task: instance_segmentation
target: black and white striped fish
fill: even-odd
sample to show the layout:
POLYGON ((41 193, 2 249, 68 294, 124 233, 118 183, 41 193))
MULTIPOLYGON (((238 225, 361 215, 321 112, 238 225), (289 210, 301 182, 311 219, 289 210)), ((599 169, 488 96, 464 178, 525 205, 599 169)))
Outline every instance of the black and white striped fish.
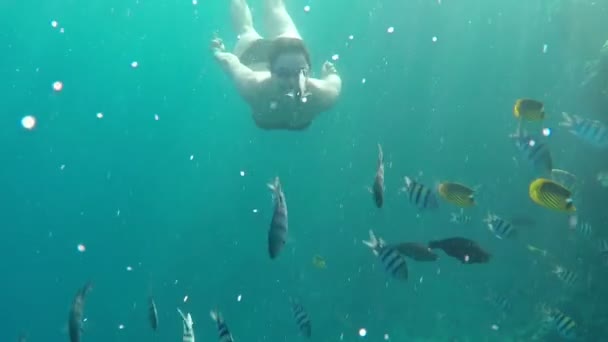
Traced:
POLYGON ((287 240, 288 230, 288 214, 286 201, 279 178, 280 177, 276 177, 273 183, 267 186, 273 191, 274 209, 272 219, 268 233, 268 250, 270 258, 273 259, 277 258, 279 254, 282 250, 287 240))
POLYGON ((233 342, 234 340, 230 332, 228 327, 223 318, 220 312, 216 310, 212 310, 210 313, 211 318, 216 322, 220 342, 233 342))
POLYGON ((194 322, 190 313, 185 314, 180 310, 182 309, 177 308, 177 310, 180 315, 182 319, 183 329, 183 333, 182 342, 195 342, 195 337, 193 327, 194 322))
POLYGON ((380 260, 386 272, 396 279, 407 280, 408 276, 408 269, 405 257, 404 257, 394 245, 388 245, 381 239, 377 238, 371 229, 369 232, 370 240, 368 241, 363 241, 364 244, 371 248, 373 252, 380 260))
POLYGON ((538 172, 545 174, 549 174, 553 168, 551 152, 549 146, 536 138, 518 130, 516 133, 511 136, 515 141, 515 145, 520 152, 523 158, 538 172))
POLYGON ((158 327, 158 314, 156 305, 154 300, 150 295, 149 299, 148 312, 148 316, 149 322, 151 326, 154 331, 157 331, 158 327))
POLYGON ((573 340, 577 338, 577 325, 575 321, 569 316, 565 314, 559 310, 552 310, 549 314, 546 320, 547 323, 550 324, 561 337, 567 340, 573 340))
POLYGON ((578 234, 585 238, 589 238, 593 235, 593 230, 591 224, 585 221, 581 221, 579 220, 576 225, 576 230, 578 234))
POLYGON ((464 224, 468 224, 472 221, 472 217, 464 213, 464 209, 462 207, 460 211, 461 212, 456 213, 452 212, 450 222, 463 225, 464 224))
POLYGON ((292 298, 290 300, 293 315, 299 330, 302 335, 307 338, 310 338, 312 333, 312 326, 310 318, 308 314, 299 301, 292 298))
POLYGON ((515 231, 514 226, 508 221, 492 213, 488 213, 488 215, 484 221, 487 225, 489 229, 493 232, 496 237, 500 239, 504 239, 509 237, 513 235, 515 231))
POLYGON ((570 132, 582 141, 592 146, 600 148, 608 148, 608 126, 596 120, 594 120, 583 118, 577 115, 573 115, 563 112, 563 121, 558 125, 568 128, 570 132))
POLYGON ((431 189, 424 185, 406 176, 404 178, 405 186, 400 190, 407 194, 410 203, 420 210, 431 209, 438 209, 438 202, 437 198, 435 194, 431 189))
POLYGON ((556 266, 553 271, 554 274, 563 282, 568 286, 574 286, 578 281, 579 277, 577 273, 571 270, 565 268, 561 266, 556 266))

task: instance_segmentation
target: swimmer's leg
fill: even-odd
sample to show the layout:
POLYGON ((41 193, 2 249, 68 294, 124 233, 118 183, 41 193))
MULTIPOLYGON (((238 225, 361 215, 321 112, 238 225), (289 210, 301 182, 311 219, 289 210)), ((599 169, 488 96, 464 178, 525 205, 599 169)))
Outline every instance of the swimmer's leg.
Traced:
POLYGON ((271 39, 279 37, 284 37, 302 39, 292 19, 288 13, 285 6, 284 0, 265 0, 265 12, 266 28, 271 39))
POLYGON ((236 34, 238 35, 239 39, 234 49, 234 55, 240 56, 253 42, 262 38, 255 29, 253 25, 253 21, 251 11, 246 1, 247 0, 231 0, 231 13, 233 25, 236 34))

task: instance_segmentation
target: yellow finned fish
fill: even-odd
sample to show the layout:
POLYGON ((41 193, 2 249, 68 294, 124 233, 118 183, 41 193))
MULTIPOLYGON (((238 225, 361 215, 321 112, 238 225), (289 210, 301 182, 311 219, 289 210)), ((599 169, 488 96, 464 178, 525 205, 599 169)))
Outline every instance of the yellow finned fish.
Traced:
POLYGON ((558 211, 572 213, 576 211, 576 209, 571 198, 572 194, 567 188, 551 180, 543 178, 538 178, 531 183, 529 187, 529 196, 535 203, 546 208, 558 211))
POLYGON ((312 261, 313 265, 317 268, 321 269, 325 269, 326 267, 326 262, 324 258, 322 256, 318 255, 314 255, 312 261))
POLYGON ((531 99, 518 99, 515 103, 513 110, 514 116, 518 119, 530 121, 539 121, 543 120, 545 115, 544 108, 544 104, 539 101, 531 99))
POLYGON ((437 190, 439 195, 445 200, 450 203, 463 208, 475 206, 475 201, 474 196, 475 190, 472 189, 464 185, 457 183, 447 182, 443 182, 438 185, 437 190))

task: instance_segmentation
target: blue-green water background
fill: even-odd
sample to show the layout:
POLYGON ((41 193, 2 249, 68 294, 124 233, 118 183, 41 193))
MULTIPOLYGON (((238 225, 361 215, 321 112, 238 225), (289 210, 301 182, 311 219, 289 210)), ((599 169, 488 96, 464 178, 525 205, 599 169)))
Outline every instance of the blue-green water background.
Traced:
MULTIPOLYGON (((68 308, 76 289, 90 279, 95 283, 87 303, 85 341, 154 340, 146 319, 146 296, 153 294, 159 307, 160 327, 156 341, 179 341, 182 328, 175 307, 192 312, 198 341, 217 338, 207 311, 218 305, 238 341, 293 341, 298 337, 286 298, 299 297, 313 318, 315 341, 356 340, 359 327, 367 327, 369 340, 379 341, 386 332, 397 342, 413 338, 446 342, 449 336, 499 339, 540 324, 535 307, 542 302, 558 305, 578 320, 589 341, 599 341, 608 310, 594 303, 606 302, 606 269, 598 262, 596 240, 584 241, 568 230, 564 216, 531 205, 526 190, 532 174, 523 163, 515 163, 516 151, 506 136, 516 128, 511 111, 514 98, 531 97, 545 101, 556 166, 577 174, 582 181, 579 213, 594 225, 597 236, 606 236, 606 189, 596 188, 595 173, 608 167, 606 153, 590 149, 557 126, 561 110, 608 121, 606 110, 579 92, 583 64, 594 57, 608 35, 607 1, 442 1, 288 1, 288 7, 310 49, 316 70, 335 53, 341 57, 336 63, 344 83, 340 102, 304 132, 267 132, 254 127, 248 108, 209 54, 208 43, 216 31, 231 48, 236 40, 230 26, 228 1, 146 1, 5 0, 0 3, 0 162, 0 275, 0 341, 14 341, 20 331, 28 331, 30 341, 63 341, 68 308), (410 281, 405 284, 389 280, 362 242, 371 227, 388 241, 422 241, 455 235, 473 238, 494 254, 490 264, 465 267, 444 256, 435 264, 410 264, 410 281), (461 227, 448 224, 450 208, 419 218, 398 191, 406 174, 432 184, 444 178, 482 186, 473 226, 461 227), (265 246, 272 205, 265 183, 278 174, 282 179, 290 211, 291 239, 278 261, 270 261, 265 246), (495 239, 480 221, 489 209, 504 215, 528 215, 539 223, 508 242, 495 239), (386 207, 376 210, 366 189, 374 177, 377 142, 383 144, 387 162, 386 207), (578 289, 565 289, 550 270, 557 263, 579 271, 583 280, 578 289), (515 309, 504 318, 483 299, 490 290, 510 296, 515 309), (29 132, 20 126, 21 117, 29 114, 38 118, 37 128, 29 132), (524 247, 528 243, 548 250, 555 258, 534 256, 524 247), (327 270, 317 269, 310 263, 316 253, 327 259, 327 270), (50 85, 58 79, 65 83, 62 93, 54 93, 50 85), (51 27, 50 20, 57 20, 65 33, 51 27), (501 330, 492 332, 490 325, 500 320, 501 330), (75 250, 78 243, 87 245, 85 254, 75 250)), ((250 2, 260 24, 261 1, 250 2)))

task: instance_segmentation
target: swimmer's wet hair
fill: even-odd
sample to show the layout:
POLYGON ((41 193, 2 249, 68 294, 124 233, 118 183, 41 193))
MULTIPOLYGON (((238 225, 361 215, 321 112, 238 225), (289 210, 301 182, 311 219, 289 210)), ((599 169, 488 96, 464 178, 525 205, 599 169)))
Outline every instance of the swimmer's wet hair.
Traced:
POLYGON ((282 54, 290 52, 298 52, 303 54, 306 61, 309 67, 311 67, 311 62, 309 52, 301 39, 281 37, 273 40, 269 53, 268 57, 269 63, 271 70, 274 63, 278 57, 282 54))

